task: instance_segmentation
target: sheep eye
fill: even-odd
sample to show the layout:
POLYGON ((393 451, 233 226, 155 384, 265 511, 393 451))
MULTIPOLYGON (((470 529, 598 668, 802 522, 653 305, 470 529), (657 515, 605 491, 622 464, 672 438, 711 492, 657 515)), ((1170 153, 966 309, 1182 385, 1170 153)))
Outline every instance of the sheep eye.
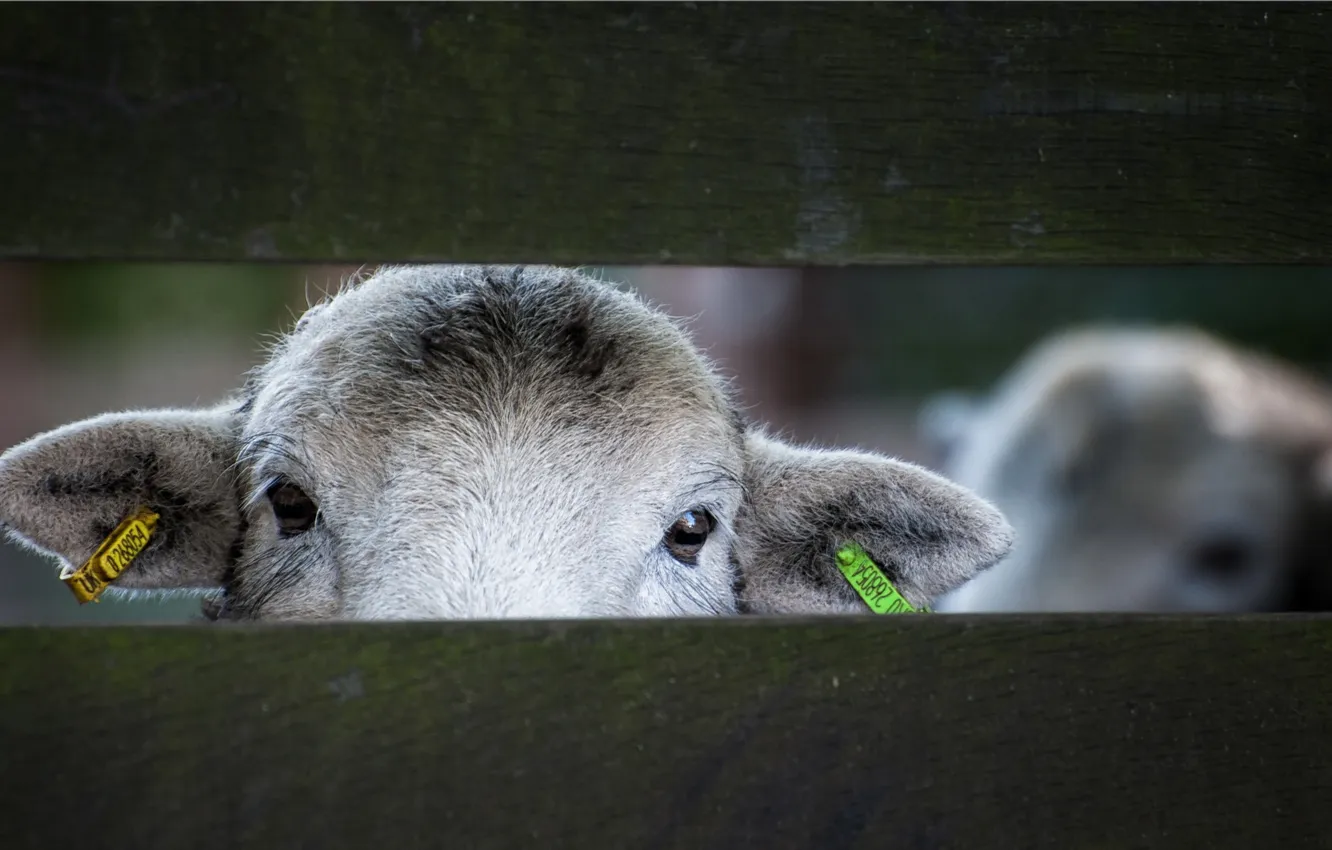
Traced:
POLYGON ((665 534, 663 544, 672 557, 684 564, 695 565, 709 534, 713 530, 715 523, 713 516, 705 510, 696 509, 684 512, 675 521, 665 534))
POLYGON ((271 505, 280 537, 289 537, 301 534, 313 526, 318 516, 318 509, 314 502, 305 492, 295 485, 286 481, 279 481, 269 488, 267 495, 271 505))
POLYGON ((1220 581, 1235 580, 1243 577, 1254 564, 1255 550, 1245 539, 1234 535, 1217 535, 1199 542, 1191 553, 1191 564, 1196 574, 1220 581))

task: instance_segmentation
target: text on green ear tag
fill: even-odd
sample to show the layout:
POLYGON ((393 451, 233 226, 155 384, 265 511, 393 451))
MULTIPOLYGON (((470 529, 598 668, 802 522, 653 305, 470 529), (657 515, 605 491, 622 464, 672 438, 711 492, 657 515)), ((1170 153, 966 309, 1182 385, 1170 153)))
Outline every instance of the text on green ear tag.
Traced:
POLYGON ((837 550, 835 559, 839 568, 847 580, 875 614, 907 613, 930 613, 929 607, 914 608, 896 588, 864 549, 854 542, 848 542, 837 550))

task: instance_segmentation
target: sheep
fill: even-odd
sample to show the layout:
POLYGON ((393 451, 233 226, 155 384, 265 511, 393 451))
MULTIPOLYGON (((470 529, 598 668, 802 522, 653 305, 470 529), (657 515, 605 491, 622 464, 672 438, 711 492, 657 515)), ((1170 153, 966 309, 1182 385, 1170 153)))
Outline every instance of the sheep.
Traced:
POLYGON ((1287 363, 1188 326, 1097 326, 1074 327, 1044 340, 1018 362, 983 401, 943 394, 925 408, 921 421, 939 451, 937 469, 996 505, 1016 529, 1016 542, 1009 557, 940 601, 939 612, 1042 611, 1234 612, 1325 609, 1332 601, 1328 544, 1331 522, 1332 395, 1320 381, 1287 363))
POLYGON ((151 511, 146 544, 110 585, 107 593, 178 592, 197 594, 212 620, 391 620, 642 617, 868 613, 868 607, 837 567, 836 552, 845 542, 863 546, 910 604, 921 607, 999 561, 1012 545, 1012 530, 1001 512, 974 493, 925 468, 868 452, 790 445, 742 416, 717 370, 692 344, 682 326, 629 291, 579 271, 554 267, 386 266, 309 308, 232 396, 211 407, 110 412, 39 434, 0 455, 0 517, 12 540, 55 560, 69 576, 135 510, 151 511))

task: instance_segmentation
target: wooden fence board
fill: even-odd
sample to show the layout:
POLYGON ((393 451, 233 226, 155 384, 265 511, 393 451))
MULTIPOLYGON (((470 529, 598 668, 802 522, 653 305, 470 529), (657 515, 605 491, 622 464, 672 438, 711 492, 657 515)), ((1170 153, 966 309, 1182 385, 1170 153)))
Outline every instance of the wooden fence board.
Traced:
POLYGON ((1332 181, 1332 8, 1322 3, 632 3, 489 3, 109 4, 3 3, 0 12, 0 258, 380 260, 695 264, 1328 262, 1328 186, 1332 181))
POLYGON ((10 847, 368 847, 878 848, 883 847, 1325 847, 1331 775, 1332 617, 933 616, 873 619, 386 624, 250 627, 127 627, 0 630, 0 838, 10 847))

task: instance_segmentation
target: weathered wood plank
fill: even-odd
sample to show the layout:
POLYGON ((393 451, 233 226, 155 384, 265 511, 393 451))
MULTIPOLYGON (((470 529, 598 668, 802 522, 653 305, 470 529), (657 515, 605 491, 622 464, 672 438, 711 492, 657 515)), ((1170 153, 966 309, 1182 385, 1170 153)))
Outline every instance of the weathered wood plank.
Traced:
POLYGON ((1326 799, 1332 788, 1332 736, 1328 736, 1332 618, 1300 616, 1195 617, 933 617, 870 620, 348 625, 251 628, 0 629, 0 740, 4 846, 211 847, 515 847, 849 848, 1003 846, 1038 848, 1326 846, 1326 799))
POLYGON ((511 261, 738 264, 952 262, 1328 262, 1326 185, 1332 184, 1332 11, 1323 3, 1051 4, 758 3, 584 4, 32 4, 0 3, 0 257, 511 261))

